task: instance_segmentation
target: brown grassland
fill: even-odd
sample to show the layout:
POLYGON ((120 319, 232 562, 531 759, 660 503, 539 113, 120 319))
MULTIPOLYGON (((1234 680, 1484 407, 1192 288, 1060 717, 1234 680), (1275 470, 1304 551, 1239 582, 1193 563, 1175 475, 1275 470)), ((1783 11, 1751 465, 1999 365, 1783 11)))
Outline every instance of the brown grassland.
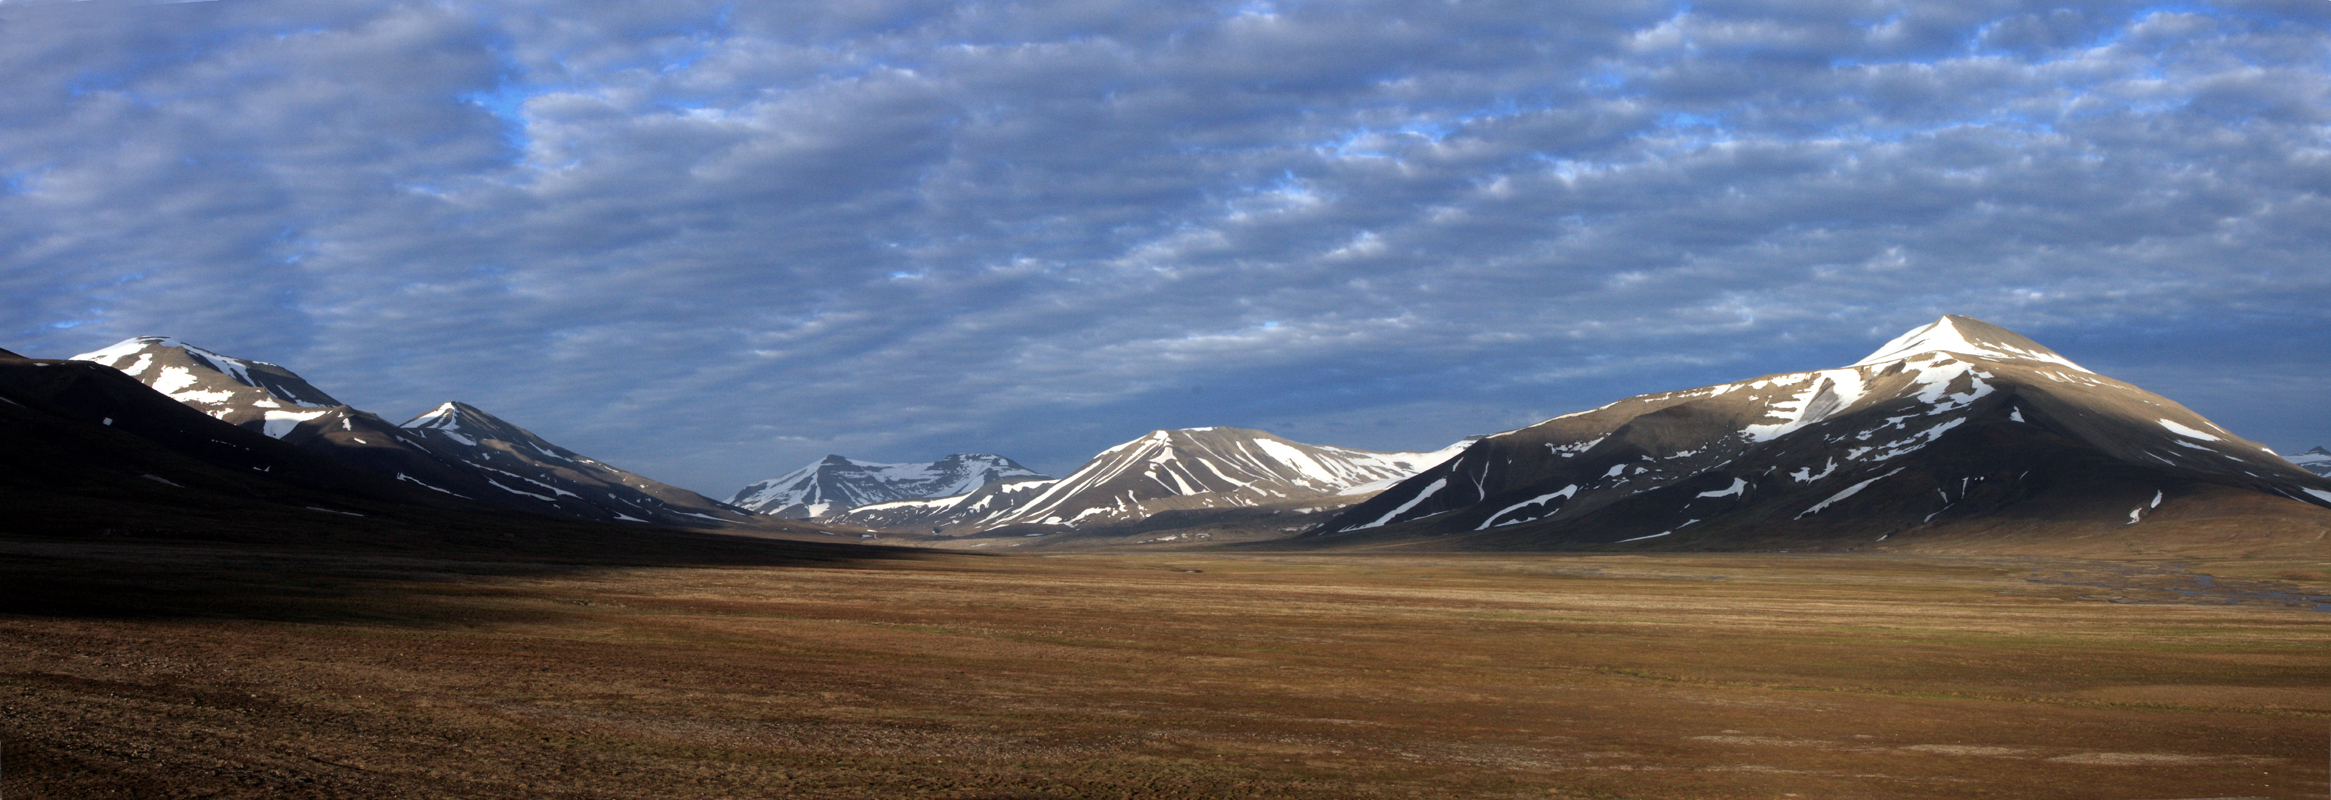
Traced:
POLYGON ((1221 797, 2068 798, 2324 797, 2331 732, 2331 615, 2279 592, 2331 593, 2331 562, 2298 560, 2161 563, 1890 555, 1505 555, 1097 554, 1003 557, 937 553, 808 566, 594 568, 179 546, 48 541, 0 543, 0 794, 8 798, 911 798, 1221 797))

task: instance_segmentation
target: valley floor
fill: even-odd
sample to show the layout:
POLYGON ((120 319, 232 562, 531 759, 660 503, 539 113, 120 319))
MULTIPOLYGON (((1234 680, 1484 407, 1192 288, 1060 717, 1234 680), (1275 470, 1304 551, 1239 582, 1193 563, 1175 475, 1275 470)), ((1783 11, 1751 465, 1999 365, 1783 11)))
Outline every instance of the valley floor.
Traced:
POLYGON ((0 793, 9 798, 189 797, 932 798, 1175 797, 2142 798, 2323 797, 2331 719, 2331 617, 2304 594, 2331 594, 2325 562, 2117 563, 2033 559, 1770 555, 1556 556, 1091 555, 992 557, 948 554, 826 567, 584 569, 112 545, 6 542, 0 554, 0 793))

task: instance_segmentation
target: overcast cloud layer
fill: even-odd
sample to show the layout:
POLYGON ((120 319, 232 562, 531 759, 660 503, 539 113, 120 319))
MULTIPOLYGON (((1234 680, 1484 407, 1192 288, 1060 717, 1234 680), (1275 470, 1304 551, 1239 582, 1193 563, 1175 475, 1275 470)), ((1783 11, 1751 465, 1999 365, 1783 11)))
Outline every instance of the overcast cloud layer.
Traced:
POLYGON ((1941 313, 1968 313, 2024 332, 2094 369, 2165 393, 2242 434, 2288 451, 2331 439, 2331 2, 2035 5, 1999 2, 1298 2, 332 3, 238 0, 164 5, 0 2, 0 348, 56 358, 149 333, 288 366, 344 400, 399 421, 443 399, 464 399, 594 457, 718 496, 832 452, 893 462, 988 450, 1060 475, 1099 449, 1159 427, 1245 425, 1320 444, 1420 450, 1645 392, 1846 363, 1941 313))

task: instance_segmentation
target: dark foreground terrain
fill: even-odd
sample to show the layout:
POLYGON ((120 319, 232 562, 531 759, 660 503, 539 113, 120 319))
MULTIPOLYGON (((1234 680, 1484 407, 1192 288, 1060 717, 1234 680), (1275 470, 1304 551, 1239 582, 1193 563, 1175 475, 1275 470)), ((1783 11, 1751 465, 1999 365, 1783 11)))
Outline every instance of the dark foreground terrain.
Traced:
POLYGON ((2323 797, 2331 727, 2331 617, 2306 595, 2331 593, 2331 565, 2321 561, 2130 562, 1852 555, 1206 555, 998 557, 947 554, 738 567, 589 567, 167 544, 0 542, 0 793, 9 798, 195 797, 928 798, 1174 797, 2115 798, 2323 797))

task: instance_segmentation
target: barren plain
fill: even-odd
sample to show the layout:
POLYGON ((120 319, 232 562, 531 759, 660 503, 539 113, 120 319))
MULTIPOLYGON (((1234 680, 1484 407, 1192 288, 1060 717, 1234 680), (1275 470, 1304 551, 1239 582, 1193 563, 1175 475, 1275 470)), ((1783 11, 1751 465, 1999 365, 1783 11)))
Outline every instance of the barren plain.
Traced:
POLYGON ((141 543, 0 542, 0 793, 9 798, 1208 798, 1219 797, 2063 798, 2323 797, 2331 735, 2331 612, 2331 563, 2312 561, 2135 562, 1851 555, 1372 555, 1230 554, 994 556, 923 552, 850 563, 737 567, 580 567, 141 543))

